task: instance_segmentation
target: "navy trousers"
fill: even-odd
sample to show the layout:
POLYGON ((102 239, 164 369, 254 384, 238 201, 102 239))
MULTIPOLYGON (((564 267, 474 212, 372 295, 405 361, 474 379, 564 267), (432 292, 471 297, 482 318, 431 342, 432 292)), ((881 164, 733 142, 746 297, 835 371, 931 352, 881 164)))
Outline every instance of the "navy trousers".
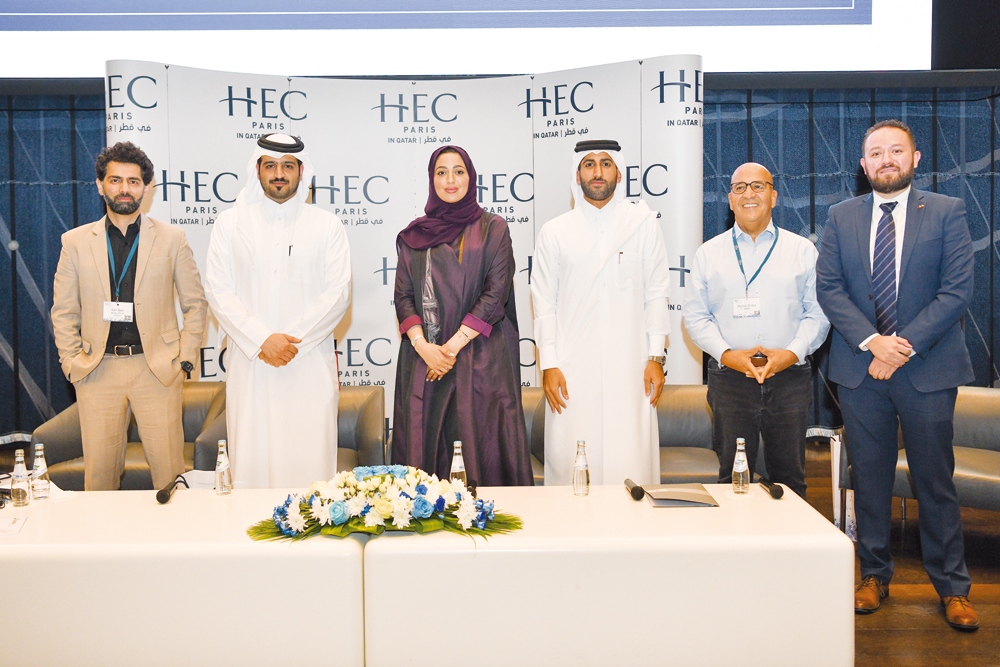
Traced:
POLYGON ((713 360, 708 373, 708 399, 713 415, 713 445, 720 460, 719 484, 730 484, 738 437, 745 440, 749 469, 752 474, 756 467, 761 434, 764 440, 766 469, 771 481, 785 484, 801 497, 805 498, 806 488, 804 473, 805 439, 812 394, 811 366, 809 362, 790 367, 759 384, 756 379, 727 367, 721 367, 713 360))
POLYGON ((910 473, 919 505, 920 542, 924 566, 939 596, 968 595, 971 581, 965 562, 960 509, 954 483, 953 423, 957 388, 924 393, 913 388, 904 365, 887 380, 876 380, 868 375, 856 390, 840 386, 838 394, 846 429, 845 438, 851 465, 858 533, 858 548, 862 577, 873 575, 887 585, 893 576, 893 560, 889 548, 892 492, 898 455, 897 432, 901 428, 910 473))

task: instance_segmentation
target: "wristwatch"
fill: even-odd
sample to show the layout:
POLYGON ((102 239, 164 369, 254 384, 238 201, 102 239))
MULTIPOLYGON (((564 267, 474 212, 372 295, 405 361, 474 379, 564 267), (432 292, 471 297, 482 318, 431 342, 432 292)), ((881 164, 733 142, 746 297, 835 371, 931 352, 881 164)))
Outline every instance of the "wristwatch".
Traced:
POLYGON ((662 366, 664 365, 666 360, 666 355, 662 356, 649 356, 647 361, 653 361, 658 363, 662 366))
POLYGON ((194 365, 189 361, 181 361, 180 365, 182 369, 185 373, 190 374, 194 369, 194 365))

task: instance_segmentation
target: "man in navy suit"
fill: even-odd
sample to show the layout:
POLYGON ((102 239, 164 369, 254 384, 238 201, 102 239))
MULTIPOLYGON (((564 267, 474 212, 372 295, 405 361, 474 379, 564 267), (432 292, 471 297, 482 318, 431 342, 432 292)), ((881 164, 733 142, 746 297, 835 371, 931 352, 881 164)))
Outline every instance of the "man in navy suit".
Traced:
POLYGON ((919 522, 924 566, 942 601, 948 623, 957 629, 974 630, 979 626, 977 614, 967 598, 971 582, 965 563, 960 511, 954 484, 953 421, 957 387, 975 379, 964 335, 964 317, 973 295, 973 253, 963 200, 911 188, 914 170, 920 159, 911 130, 899 120, 885 120, 867 130, 860 162, 875 192, 831 206, 817 265, 817 297, 834 330, 828 377, 837 384, 852 467, 862 581, 855 594, 856 613, 874 613, 888 593, 894 565, 889 547, 892 490, 897 459, 897 428, 901 428, 909 467, 919 504, 919 522))

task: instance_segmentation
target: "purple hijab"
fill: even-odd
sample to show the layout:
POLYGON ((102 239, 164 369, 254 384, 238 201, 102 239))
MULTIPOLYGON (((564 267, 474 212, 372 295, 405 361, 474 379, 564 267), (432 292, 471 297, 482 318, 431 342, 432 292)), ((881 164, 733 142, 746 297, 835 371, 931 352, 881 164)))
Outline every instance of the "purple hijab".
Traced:
POLYGON ((399 233, 399 238, 411 248, 421 250, 433 247, 444 243, 449 244, 455 241, 468 225, 480 219, 484 211, 477 201, 477 173, 467 152, 460 147, 448 145, 437 149, 431 156, 428 168, 429 180, 429 196, 424 210, 425 216, 415 219, 403 230, 399 233), (440 199, 435 190, 434 183, 434 171, 437 160, 441 153, 450 149, 458 153, 464 162, 469 176, 469 188, 464 197, 453 205, 440 199))

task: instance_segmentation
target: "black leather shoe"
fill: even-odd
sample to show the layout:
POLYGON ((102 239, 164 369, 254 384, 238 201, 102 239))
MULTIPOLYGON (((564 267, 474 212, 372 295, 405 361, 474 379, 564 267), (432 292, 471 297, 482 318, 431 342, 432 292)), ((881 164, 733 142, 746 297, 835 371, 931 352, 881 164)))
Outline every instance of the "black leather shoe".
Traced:
POLYGON ((863 579, 862 583, 857 587, 855 595, 855 612, 858 614, 869 614, 875 612, 880 608, 882 599, 888 597, 889 593, 889 588, 887 584, 883 584, 873 575, 869 575, 863 579))

